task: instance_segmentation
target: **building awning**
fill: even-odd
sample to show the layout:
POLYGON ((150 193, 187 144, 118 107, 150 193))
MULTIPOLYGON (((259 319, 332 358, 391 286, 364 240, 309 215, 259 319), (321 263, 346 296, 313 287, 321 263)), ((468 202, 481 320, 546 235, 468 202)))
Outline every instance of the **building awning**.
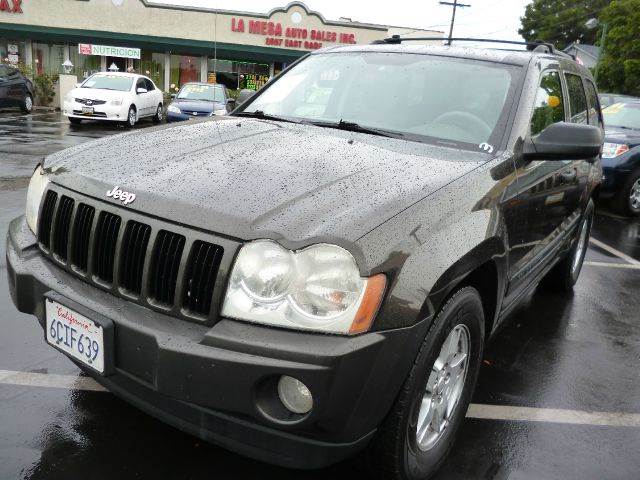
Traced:
POLYGON ((236 44, 175 38, 120 33, 92 30, 81 30, 47 27, 32 25, 0 23, 0 35, 12 39, 27 39, 59 43, 91 43, 108 42, 109 45, 133 47, 151 51, 213 56, 217 51, 217 58, 233 60, 262 62, 273 61, 289 63, 305 55, 308 52, 270 47, 236 44))

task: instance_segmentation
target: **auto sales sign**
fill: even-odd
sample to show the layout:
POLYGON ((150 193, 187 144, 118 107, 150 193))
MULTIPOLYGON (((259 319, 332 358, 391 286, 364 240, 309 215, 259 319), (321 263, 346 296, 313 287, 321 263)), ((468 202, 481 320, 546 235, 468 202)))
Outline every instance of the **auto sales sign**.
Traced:
POLYGON ((22 0, 0 0, 0 12, 14 13, 19 14, 23 14, 22 7, 22 0))
POLYGON ((83 55, 88 55, 107 56, 124 58, 141 59, 141 52, 139 48, 122 47, 87 44, 79 44, 78 47, 79 53, 83 55))

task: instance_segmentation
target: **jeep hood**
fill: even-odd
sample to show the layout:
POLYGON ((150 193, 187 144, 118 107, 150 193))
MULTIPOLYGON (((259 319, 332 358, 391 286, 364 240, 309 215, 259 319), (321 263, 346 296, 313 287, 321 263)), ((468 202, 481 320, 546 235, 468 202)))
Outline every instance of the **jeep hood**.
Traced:
POLYGON ((53 182, 108 203, 117 208, 126 208, 182 224, 242 239, 275 238, 292 247, 314 241, 354 241, 404 209, 490 159, 487 154, 313 126, 233 117, 137 131, 104 138, 67 149, 46 158, 45 168, 53 182), (105 195, 116 187, 136 195, 136 200, 124 206, 122 201, 105 195))

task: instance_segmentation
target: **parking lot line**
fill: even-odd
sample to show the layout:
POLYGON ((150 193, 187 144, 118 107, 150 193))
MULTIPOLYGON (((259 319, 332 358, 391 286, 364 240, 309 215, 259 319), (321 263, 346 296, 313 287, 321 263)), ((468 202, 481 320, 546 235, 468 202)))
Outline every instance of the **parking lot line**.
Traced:
MULTIPOLYGON (((490 420, 537 422, 584 425, 620 427, 640 427, 640 414, 616 412, 600 412, 573 410, 479 404, 471 404, 467 413, 467 418, 490 420)), ((74 375, 66 375, 5 370, 0 370, 0 385, 7 385, 54 388, 101 392, 107 392, 107 390, 91 378, 74 375)))
POLYGON ((570 424, 622 427, 640 427, 640 414, 613 412, 596 412, 572 410, 543 408, 523 407, 476 404, 471 404, 467 413, 468 418, 496 420, 525 421, 570 424))
POLYGON ((640 265, 616 263, 600 262, 590 261, 585 261, 584 264, 586 266, 609 267, 607 268, 618 268, 625 269, 640 270, 640 265))
POLYGON ((628 255, 592 237, 591 236, 590 242, 594 245, 624 260, 633 265, 640 265, 640 261, 639 261, 628 255))

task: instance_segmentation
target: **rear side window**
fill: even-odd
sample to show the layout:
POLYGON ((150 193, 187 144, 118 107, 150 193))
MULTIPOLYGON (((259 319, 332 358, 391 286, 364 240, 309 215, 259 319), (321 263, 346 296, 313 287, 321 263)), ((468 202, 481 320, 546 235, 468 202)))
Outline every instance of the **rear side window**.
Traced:
POLYGON ((551 71, 543 74, 537 91, 531 123, 531 134, 536 135, 553 123, 565 121, 564 101, 559 73, 555 71, 551 71))
POLYGON ((570 122, 575 123, 588 124, 588 117, 587 110, 588 110, 586 94, 585 93, 581 77, 573 74, 566 74, 565 76, 567 83, 570 107, 570 122))
POLYGON ((589 105, 588 121, 590 125, 599 126, 600 128, 604 128, 600 103, 598 97, 595 86, 590 80, 586 80, 586 88, 589 105))
POLYGON ((143 78, 139 78, 136 83, 136 90, 139 88, 147 89, 147 86, 145 81, 143 78))
POLYGON ((146 85, 146 87, 149 92, 155 89, 153 82, 149 79, 145 78, 144 80, 146 85))

